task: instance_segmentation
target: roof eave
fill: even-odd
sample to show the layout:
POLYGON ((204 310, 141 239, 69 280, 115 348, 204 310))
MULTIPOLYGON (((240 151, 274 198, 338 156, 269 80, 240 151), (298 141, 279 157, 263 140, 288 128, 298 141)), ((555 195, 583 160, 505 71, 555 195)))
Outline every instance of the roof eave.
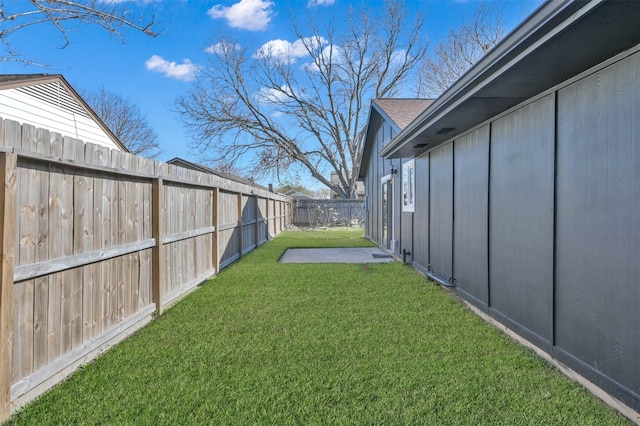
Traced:
POLYGON ((637 21, 640 15, 634 6, 640 9, 635 2, 606 2, 602 0, 595 0, 588 3, 553 1, 544 4, 448 89, 421 114, 392 140, 381 152, 381 156, 393 158, 417 156, 539 93, 602 61, 604 56, 612 54, 614 49, 625 50, 640 34, 637 30, 637 21), (599 50, 591 52, 592 46, 585 40, 585 46, 576 46, 576 37, 593 38, 599 50), (588 15, 603 5, 604 15, 602 23, 588 15), (606 26, 608 31, 589 33, 595 25, 606 26), (561 64, 555 63, 553 69, 548 69, 548 61, 555 59, 561 64), (613 17, 617 18, 614 30, 607 19, 613 17), (621 38, 629 42, 620 43, 621 38))
POLYGON ((358 173, 357 180, 360 181, 364 180, 366 176, 366 172, 371 152, 371 143, 369 143, 370 133, 373 127, 371 124, 375 114, 377 120, 380 116, 380 110, 378 107, 374 107, 373 99, 370 103, 369 115, 367 119, 367 123, 366 130, 363 141, 364 146, 362 151, 360 155, 358 173))

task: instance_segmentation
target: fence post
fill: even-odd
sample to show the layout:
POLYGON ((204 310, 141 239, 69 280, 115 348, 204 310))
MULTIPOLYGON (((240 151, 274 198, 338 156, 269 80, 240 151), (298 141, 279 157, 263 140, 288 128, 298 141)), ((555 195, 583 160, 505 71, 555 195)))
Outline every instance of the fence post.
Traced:
POLYGON ((0 211, 0 350, 0 424, 9 419, 11 412, 10 407, 11 397, 10 393, 11 385, 12 317, 13 286, 15 251, 15 243, 17 188, 17 154, 2 152, 0 156, 0 199, 3 203, 3 207, 0 211))
POLYGON ((237 220, 239 232, 239 252, 240 258, 242 258, 244 249, 243 244, 243 225, 242 202, 242 194, 243 193, 239 192, 237 198, 237 202, 238 216, 237 220))
POLYGON ((162 315, 163 309, 163 296, 162 292, 163 284, 165 279, 164 274, 164 254, 162 238, 163 235, 162 210, 164 206, 163 182, 162 178, 153 179, 152 186, 152 222, 153 226, 152 231, 153 238, 157 241, 152 251, 153 277, 153 301, 156 305, 156 312, 158 316, 162 315))
POLYGON ((269 241, 270 239, 270 227, 269 229, 270 223, 269 216, 270 210, 269 205, 271 201, 271 199, 267 195, 266 202, 266 209, 265 213, 266 225, 266 240, 269 241))
POLYGON ((256 223, 255 228, 255 244, 256 248, 259 246, 260 242, 260 238, 259 234, 260 226, 259 218, 260 214, 259 203, 259 198, 257 194, 254 196, 255 200, 255 209, 254 207, 255 212, 254 216, 256 223))
POLYGON ((213 227, 214 225, 213 242, 212 240, 213 248, 212 252, 213 254, 213 261, 214 273, 218 275, 220 266, 219 245, 219 206, 218 208, 219 200, 219 188, 215 187, 213 190, 213 227))

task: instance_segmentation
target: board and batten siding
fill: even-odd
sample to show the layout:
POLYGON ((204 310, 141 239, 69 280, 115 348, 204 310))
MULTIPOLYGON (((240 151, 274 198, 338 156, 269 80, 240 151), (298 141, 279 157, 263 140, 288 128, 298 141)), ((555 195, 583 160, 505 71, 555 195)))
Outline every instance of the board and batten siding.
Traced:
POLYGON ((454 207, 453 256, 456 260, 453 272, 458 290, 464 292, 466 297, 475 301, 477 305, 488 306, 489 289, 488 284, 488 226, 489 156, 489 139, 490 125, 485 125, 476 131, 456 140, 454 146, 455 165, 454 172, 454 207))
POLYGON ((527 338, 539 345, 549 346, 552 338, 553 282, 554 163, 554 95, 551 94, 493 122, 491 130, 491 156, 489 245, 491 252, 489 267, 491 283, 490 292, 491 306, 498 315, 504 315, 503 321, 512 321, 522 328, 527 338))
MULTIPOLYGON (((558 90, 556 254, 555 260, 556 270, 556 343, 558 355, 565 362, 574 361, 575 368, 584 373, 594 370, 609 380, 615 381, 618 396, 635 402, 635 409, 640 411, 640 275, 640 52, 558 90)), ((606 380, 599 379, 595 383, 606 386, 606 380)))
POLYGON ((428 272, 429 266, 429 257, 430 253, 429 248, 430 235, 429 222, 430 224, 429 207, 431 194, 429 177, 430 173, 430 154, 427 154, 415 159, 415 184, 416 186, 413 231, 413 249, 411 259, 414 267, 424 273, 428 272))
POLYGON ((383 246, 382 192, 382 179, 389 176, 392 180, 393 197, 390 201, 393 205, 393 217, 389 219, 389 243, 384 248, 401 257, 404 249, 412 253, 413 247, 411 236, 413 232, 413 213, 403 212, 402 189, 402 166, 409 159, 383 159, 379 157, 379 153, 394 135, 393 125, 382 120, 376 126, 375 142, 376 146, 371 151, 369 165, 365 179, 365 194, 367 198, 367 210, 365 214, 365 235, 379 245, 383 246))
POLYGON ((87 114, 79 108, 73 111, 67 108, 63 108, 30 95, 19 88, 0 90, 0 116, 7 120, 12 120, 20 123, 32 125, 37 128, 43 128, 55 133, 114 149, 119 149, 99 125, 87 114))
POLYGON ((453 232, 453 144, 449 143, 438 148, 430 153, 430 190, 429 221, 430 237, 429 244, 430 262, 430 271, 443 279, 447 280, 453 277, 453 242, 452 238, 453 232))
MULTIPOLYGON (((598 66, 523 103, 416 158, 416 200, 412 228, 413 266, 424 273, 433 272, 447 284, 448 277, 454 280, 456 293, 636 411, 640 411, 640 180, 640 54, 637 49, 598 66)), ((380 170, 387 159, 372 160, 370 168, 380 170)), ((379 230, 368 228, 368 235, 378 236, 379 230)), ((370 186, 380 185, 378 173, 370 186)), ((371 209, 382 207, 371 199, 371 209)))

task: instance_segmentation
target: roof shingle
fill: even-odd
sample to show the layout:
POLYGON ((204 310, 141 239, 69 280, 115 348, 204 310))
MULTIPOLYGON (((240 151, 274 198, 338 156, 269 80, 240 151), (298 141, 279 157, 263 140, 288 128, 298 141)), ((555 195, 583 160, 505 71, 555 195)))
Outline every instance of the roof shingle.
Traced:
POLYGON ((410 99, 406 98, 405 99, 399 98, 395 99, 391 98, 380 98, 372 100, 376 105, 388 115, 391 120, 402 130, 410 123, 426 108, 433 102, 433 99, 418 99, 414 98, 410 99))

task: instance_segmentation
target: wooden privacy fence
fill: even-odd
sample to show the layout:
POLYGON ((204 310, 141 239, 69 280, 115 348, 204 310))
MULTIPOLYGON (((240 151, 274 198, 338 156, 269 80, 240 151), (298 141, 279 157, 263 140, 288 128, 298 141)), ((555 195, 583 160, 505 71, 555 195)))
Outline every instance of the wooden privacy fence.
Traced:
POLYGON ((364 200, 350 199, 304 199, 300 200, 295 200, 293 204, 292 224, 296 226, 307 227, 355 226, 364 226, 365 211, 364 204, 364 200))
POLYGON ((279 233, 289 224, 290 202, 288 197, 219 177, 174 166, 76 140, 0 118, 0 197, 3 207, 0 214, 0 344, 0 421, 6 420, 11 412, 52 386, 78 367, 147 323, 151 317, 224 267, 279 233))

